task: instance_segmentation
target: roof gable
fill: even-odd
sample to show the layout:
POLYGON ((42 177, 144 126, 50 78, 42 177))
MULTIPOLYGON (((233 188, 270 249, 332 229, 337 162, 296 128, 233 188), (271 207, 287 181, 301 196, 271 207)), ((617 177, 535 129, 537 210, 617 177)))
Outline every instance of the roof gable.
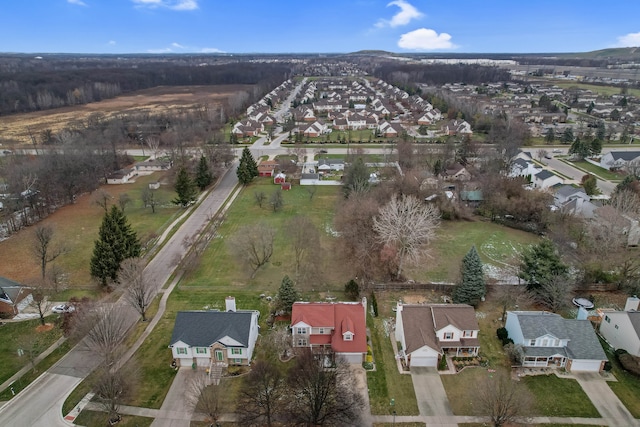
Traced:
POLYGON ((170 342, 170 346, 179 341, 181 341, 191 346, 205 347, 212 345, 216 342, 220 342, 225 345, 248 347, 251 328, 251 324, 253 316, 257 316, 257 312, 242 311, 232 312, 208 311, 182 311, 177 313, 172 336, 170 342))

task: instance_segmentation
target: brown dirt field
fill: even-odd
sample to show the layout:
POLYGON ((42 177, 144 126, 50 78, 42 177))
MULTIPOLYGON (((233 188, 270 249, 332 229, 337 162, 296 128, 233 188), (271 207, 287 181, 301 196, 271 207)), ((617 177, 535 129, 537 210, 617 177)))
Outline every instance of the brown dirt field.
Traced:
POLYGON ((92 114, 101 113, 108 117, 114 114, 121 114, 147 112, 153 114, 167 111, 173 108, 183 108, 198 105, 206 105, 219 104, 233 93, 250 90, 252 85, 214 85, 212 86, 162 86, 130 93, 119 97, 88 104, 42 111, 0 117, 0 135, 6 140, 17 141, 23 144, 31 144, 28 130, 29 126, 33 134, 37 135, 46 129, 52 129, 55 134, 70 123, 84 120, 92 114))

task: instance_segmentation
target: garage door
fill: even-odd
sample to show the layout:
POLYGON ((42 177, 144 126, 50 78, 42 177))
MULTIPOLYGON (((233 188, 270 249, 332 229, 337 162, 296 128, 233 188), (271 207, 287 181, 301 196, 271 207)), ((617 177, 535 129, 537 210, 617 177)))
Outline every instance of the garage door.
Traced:
POLYGON ((437 356, 433 357, 425 356, 419 357, 421 356, 412 356, 410 362, 410 366, 415 367, 437 367, 438 362, 438 358, 437 356))
POLYGON ((573 360, 571 364, 571 372, 580 371, 598 372, 600 368, 601 362, 596 360, 573 360))

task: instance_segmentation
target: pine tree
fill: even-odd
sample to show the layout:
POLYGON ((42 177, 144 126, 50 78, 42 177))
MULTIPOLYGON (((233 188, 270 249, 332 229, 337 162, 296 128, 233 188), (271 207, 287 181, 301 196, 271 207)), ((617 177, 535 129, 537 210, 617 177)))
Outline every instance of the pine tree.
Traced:
POLYGON ((292 280, 288 276, 284 276, 280 287, 277 296, 277 306, 278 310, 282 310, 286 313, 291 313, 293 303, 299 300, 299 295, 296 289, 292 280))
POLYGON ((481 260, 475 246, 472 247, 462 260, 461 273, 461 282, 455 288, 452 295, 454 303, 470 304, 474 306, 478 304, 483 296, 486 294, 486 285, 481 260))
POLYGON ((258 170, 257 164, 250 151, 247 146, 243 150, 239 165, 237 170, 237 174, 239 181, 243 184, 247 184, 259 175, 258 170))
POLYGON ((176 178, 175 189, 177 197, 171 202, 182 207, 187 207, 196 200, 197 194, 197 190, 195 184, 189 175, 189 174, 185 167, 181 167, 176 178))
POLYGON ((213 177, 209 169, 209 165, 207 160, 205 156, 201 156, 197 171, 196 178, 196 183, 202 192, 207 187, 212 183, 213 177))
POLYGON ((98 238, 95 242, 94 250, 90 263, 90 267, 91 275, 100 280, 102 286, 106 287, 109 280, 115 281, 122 261, 127 258, 140 256, 141 247, 136 234, 129 224, 125 215, 117 206, 113 205, 110 211, 105 214, 99 232, 98 238))
POLYGON ((522 253, 521 260, 519 277, 526 281, 528 290, 536 290, 552 281, 558 276, 562 277, 566 276, 568 272, 568 268, 561 260, 555 249, 553 242, 547 239, 543 239, 539 244, 531 246, 522 253))

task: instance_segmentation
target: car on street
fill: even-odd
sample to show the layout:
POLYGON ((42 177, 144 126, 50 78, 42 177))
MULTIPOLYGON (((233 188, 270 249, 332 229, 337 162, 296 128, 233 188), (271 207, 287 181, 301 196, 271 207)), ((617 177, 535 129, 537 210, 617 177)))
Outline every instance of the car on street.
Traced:
POLYGON ((320 151, 319 149, 319 153, 324 154, 328 153, 329 152, 325 149, 321 149, 320 151))
POLYGON ((552 152, 555 153, 562 153, 562 150, 560 149, 553 149, 552 152))
POLYGON ((72 305, 65 304, 62 304, 52 307, 52 312, 58 314, 70 313, 74 311, 75 311, 75 307, 72 305))

